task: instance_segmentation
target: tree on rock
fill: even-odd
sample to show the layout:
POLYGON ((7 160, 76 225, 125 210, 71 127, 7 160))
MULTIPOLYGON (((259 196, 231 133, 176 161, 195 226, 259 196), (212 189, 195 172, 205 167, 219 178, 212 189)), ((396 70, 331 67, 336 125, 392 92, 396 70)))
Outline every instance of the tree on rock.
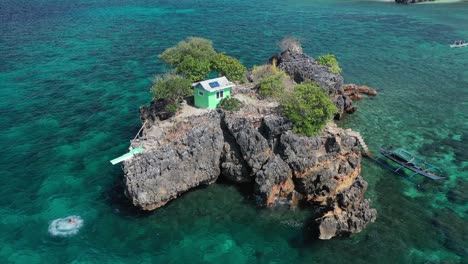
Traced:
POLYGON ((316 83, 308 81, 294 87, 294 93, 286 95, 283 103, 285 116, 293 123, 293 130, 298 133, 308 136, 312 136, 315 135, 323 129, 328 121, 332 120, 337 111, 336 107, 330 99, 316 83))
POLYGON ((189 79, 193 82, 200 81, 206 78, 214 71, 221 75, 226 76, 229 80, 242 82, 247 78, 245 77, 247 70, 240 62, 240 61, 223 53, 217 53, 214 49, 210 40, 196 37, 189 37, 185 40, 180 42, 175 46, 167 49, 158 57, 168 66, 175 67, 174 71, 178 74, 182 75, 189 79))
POLYGON ((191 55, 187 55, 182 61, 175 69, 176 73, 184 75, 185 77, 189 79, 193 82, 200 81, 204 79, 211 73, 210 62, 208 59, 202 59, 198 60, 194 59, 191 55))
POLYGON ((246 67, 241 64, 240 61, 232 57, 228 56, 223 53, 219 53, 211 58, 211 63, 212 69, 218 73, 219 75, 227 77, 229 80, 242 82, 245 81, 245 76, 247 71, 246 67))
POLYGON ((185 40, 180 42, 175 46, 167 49, 158 57, 162 60, 169 66, 178 66, 184 60, 186 56, 190 56, 197 61, 210 60, 212 56, 216 55, 216 51, 212 48, 212 41, 205 39, 197 37, 189 37, 185 40))
POLYGON ((192 94, 191 84, 190 80, 181 76, 172 74, 165 74, 167 75, 157 77, 151 89, 153 96, 153 100, 157 101, 160 100, 165 100, 166 104, 165 110, 169 112, 174 113, 179 109, 179 104, 183 99, 185 97, 192 94))

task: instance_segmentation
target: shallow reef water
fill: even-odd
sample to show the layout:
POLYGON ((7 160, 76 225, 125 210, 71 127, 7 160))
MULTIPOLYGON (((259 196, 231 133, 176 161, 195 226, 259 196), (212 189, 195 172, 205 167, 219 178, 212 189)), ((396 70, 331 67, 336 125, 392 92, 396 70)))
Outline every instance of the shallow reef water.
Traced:
POLYGON ((0 5, 0 142, 3 152, 0 156, 1 177, 0 204, 0 263, 346 263, 464 263, 468 254, 467 153, 468 48, 452 49, 447 45, 455 40, 468 38, 468 2, 432 5, 406 5, 364 0, 271 1, 219 0, 193 1, 146 0, 74 1, 40 0, 22 1, 2 0, 0 5), (332 53, 340 60, 346 82, 367 85, 377 89, 379 96, 356 102, 360 110, 340 121, 339 125, 360 131, 374 153, 380 145, 402 146, 442 168, 449 177, 440 183, 418 178, 420 187, 379 167, 369 160, 364 159, 362 174, 369 183, 367 195, 378 212, 377 221, 361 233, 328 241, 317 240, 311 229, 311 211, 300 209, 258 209, 244 190, 222 183, 195 190, 152 213, 136 211, 124 196, 121 184, 122 170, 108 161, 126 152, 129 141, 139 129, 138 107, 150 101, 151 76, 167 71, 157 57, 162 51, 188 36, 199 36, 213 40, 215 48, 239 59, 249 67, 263 63, 278 50, 277 44, 283 36, 300 37, 305 52, 313 56, 332 53), (85 223, 76 235, 62 238, 51 236, 47 230, 51 220, 79 214, 85 223))

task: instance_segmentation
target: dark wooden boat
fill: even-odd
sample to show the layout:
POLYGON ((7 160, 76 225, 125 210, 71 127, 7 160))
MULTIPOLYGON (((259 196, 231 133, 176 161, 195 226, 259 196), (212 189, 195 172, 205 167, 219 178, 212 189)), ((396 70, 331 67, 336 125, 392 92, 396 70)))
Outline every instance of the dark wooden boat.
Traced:
POLYGON ((445 178, 445 177, 437 175, 436 172, 442 172, 437 167, 415 156, 409 152, 401 148, 397 149, 390 148, 388 149, 380 148, 381 155, 374 160, 388 167, 379 160, 382 158, 386 158, 400 165, 397 169, 390 168, 394 173, 398 173, 401 169, 405 168, 414 172, 414 174, 410 175, 410 178, 418 174, 431 179, 436 180, 440 180, 445 178))

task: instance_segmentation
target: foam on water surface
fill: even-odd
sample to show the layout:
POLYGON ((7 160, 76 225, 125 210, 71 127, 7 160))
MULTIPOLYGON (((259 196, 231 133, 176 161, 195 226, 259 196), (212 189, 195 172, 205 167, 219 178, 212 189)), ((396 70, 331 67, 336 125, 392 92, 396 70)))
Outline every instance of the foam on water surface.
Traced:
POLYGON ((49 226, 48 230, 51 235, 56 236, 64 236, 62 237, 74 235, 78 233, 80 229, 83 225, 83 219, 79 216, 74 215, 64 218, 59 218, 52 221, 49 226))

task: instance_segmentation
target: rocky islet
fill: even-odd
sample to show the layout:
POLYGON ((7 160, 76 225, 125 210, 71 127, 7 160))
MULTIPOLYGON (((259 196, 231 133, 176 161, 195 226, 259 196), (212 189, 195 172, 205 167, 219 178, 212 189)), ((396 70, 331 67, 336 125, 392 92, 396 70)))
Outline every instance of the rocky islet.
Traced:
MULTIPOLYGON (((143 107, 140 111, 141 120, 145 127, 142 137, 132 141, 132 147, 144 147, 145 152, 124 163, 124 174, 125 192, 135 206, 144 210, 154 210, 190 190, 199 186, 211 184, 222 178, 234 183, 248 183, 253 185, 257 206, 266 207, 282 205, 294 207, 301 203, 314 209, 319 238, 324 239, 359 232, 376 219, 376 210, 371 208, 369 200, 363 197, 368 185, 361 175, 361 155, 358 139, 349 131, 337 127, 334 123, 330 123, 319 135, 312 137, 301 136, 292 131, 292 124, 281 115, 278 104, 264 102, 248 96, 253 92, 249 84, 237 87, 237 97, 246 104, 240 112, 218 111, 200 111, 188 117, 171 120, 162 120, 157 107, 143 107)), ((344 113, 356 110, 345 91, 342 77, 330 72, 327 66, 320 65, 312 58, 304 54, 288 50, 274 56, 270 61, 276 60, 277 66, 293 77, 297 83, 307 80, 314 80, 327 90, 328 94, 338 108, 339 112, 337 118, 342 117, 344 113)))

